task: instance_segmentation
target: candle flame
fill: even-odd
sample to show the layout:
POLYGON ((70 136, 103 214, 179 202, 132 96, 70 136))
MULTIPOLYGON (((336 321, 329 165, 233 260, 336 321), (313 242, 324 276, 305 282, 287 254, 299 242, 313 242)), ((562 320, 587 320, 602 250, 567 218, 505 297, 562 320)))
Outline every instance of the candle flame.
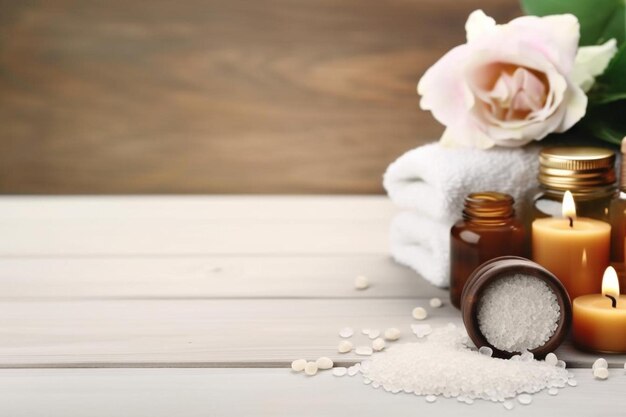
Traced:
POLYGON ((562 203, 562 213, 563 217, 572 219, 576 219, 576 208, 572 193, 569 190, 565 192, 562 203))
POLYGON ((610 265, 605 271, 602 282, 602 294, 605 296, 610 296, 616 299, 618 298, 620 293, 618 277, 615 269, 610 265))

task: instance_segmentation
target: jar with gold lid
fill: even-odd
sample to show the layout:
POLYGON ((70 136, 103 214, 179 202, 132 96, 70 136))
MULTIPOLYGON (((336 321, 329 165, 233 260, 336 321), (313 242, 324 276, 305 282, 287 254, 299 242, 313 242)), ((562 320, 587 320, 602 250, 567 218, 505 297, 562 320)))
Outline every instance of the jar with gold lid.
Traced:
POLYGON ((463 216, 451 229, 450 250, 450 298, 453 305, 460 309, 462 303, 461 296, 467 279, 478 266, 491 259, 506 255, 522 256, 525 252, 525 230, 521 222, 516 218, 515 211, 513 207, 514 201, 510 195, 497 192, 480 192, 470 194, 465 198, 463 216))
POLYGON ((527 198, 527 211, 525 215, 528 225, 537 218, 552 217, 561 217, 561 207, 564 194, 568 190, 572 193, 576 202, 577 216, 587 217, 609 222, 611 201, 617 194, 615 167, 615 153, 609 149, 597 147, 545 147, 539 155, 540 169, 538 178, 540 185, 538 189, 531 190, 530 194, 527 198))

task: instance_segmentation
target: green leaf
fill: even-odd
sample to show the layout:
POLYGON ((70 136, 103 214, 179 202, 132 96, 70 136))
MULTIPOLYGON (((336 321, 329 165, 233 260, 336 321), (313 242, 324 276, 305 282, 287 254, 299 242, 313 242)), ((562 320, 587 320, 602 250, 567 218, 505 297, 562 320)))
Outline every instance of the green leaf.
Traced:
POLYGON ((587 132, 596 137, 610 143, 619 145, 621 141, 626 135, 626 119, 624 116, 626 113, 626 100, 605 105, 590 107, 585 117, 582 122, 582 126, 587 132))
POLYGON ((619 46, 626 40, 626 3, 622 0, 521 0, 522 8, 527 14, 540 16, 570 13, 578 17, 581 27, 581 36, 580 45, 593 45, 602 43, 611 38, 616 38, 619 46))

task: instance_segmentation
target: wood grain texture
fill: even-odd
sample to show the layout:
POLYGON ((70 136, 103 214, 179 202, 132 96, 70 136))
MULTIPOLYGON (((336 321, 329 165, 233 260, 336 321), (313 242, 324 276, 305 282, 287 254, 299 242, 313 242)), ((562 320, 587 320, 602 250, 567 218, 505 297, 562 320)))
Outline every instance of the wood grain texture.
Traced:
POLYGON ((449 48, 464 41, 463 23, 471 10, 481 7, 501 21, 520 14, 516 0, 393 0, 382 2, 375 0, 259 0, 200 0, 168 1, 116 0, 89 2, 75 0, 23 1, 0 0, 0 193, 310 193, 380 193, 383 169, 402 152, 439 136, 442 130, 429 113, 419 112, 415 86, 420 74, 449 48))
MULTIPOLYGON (((363 384, 360 377, 334 377, 326 371, 312 378, 293 374, 285 369, 95 369, 49 370, 29 370, 3 370, 0 374, 0 388, 3 400, 0 404, 0 414, 13 417, 58 417, 77 416, 104 417, 116 416, 151 417, 205 417, 209 416, 230 417, 257 416, 342 417, 349 413, 360 416, 392 415, 399 417, 429 416, 448 417, 485 417, 509 415, 502 405, 478 400, 470 407, 453 399, 440 399, 434 404, 425 403, 424 398, 402 393, 393 395, 363 384)), ((591 416, 623 417, 626 406, 626 396, 620 394, 626 390, 626 378, 621 370, 612 370, 608 381, 594 381, 589 370, 572 370, 579 386, 563 388, 555 398, 544 392, 533 396, 533 403, 525 407, 516 402, 511 415, 524 417, 553 416, 587 417, 591 416)))

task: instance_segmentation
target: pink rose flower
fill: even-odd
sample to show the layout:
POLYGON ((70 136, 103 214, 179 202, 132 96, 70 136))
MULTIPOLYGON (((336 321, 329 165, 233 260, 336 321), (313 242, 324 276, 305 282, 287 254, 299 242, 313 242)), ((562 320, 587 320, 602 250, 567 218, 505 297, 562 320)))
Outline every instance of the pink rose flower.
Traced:
POLYGON ((445 144, 487 148, 494 146, 522 146, 533 140, 541 140, 551 132, 565 132, 585 115, 587 103, 586 91, 593 85, 594 77, 602 73, 617 50, 614 38, 600 46, 578 48, 579 34, 579 23, 576 17, 568 14, 542 17, 528 16, 518 18, 500 26, 478 9, 470 15, 466 24, 467 42, 452 49, 425 72, 418 85, 418 93, 422 96, 420 104, 422 109, 431 111, 434 117, 447 128, 440 139, 445 144))

